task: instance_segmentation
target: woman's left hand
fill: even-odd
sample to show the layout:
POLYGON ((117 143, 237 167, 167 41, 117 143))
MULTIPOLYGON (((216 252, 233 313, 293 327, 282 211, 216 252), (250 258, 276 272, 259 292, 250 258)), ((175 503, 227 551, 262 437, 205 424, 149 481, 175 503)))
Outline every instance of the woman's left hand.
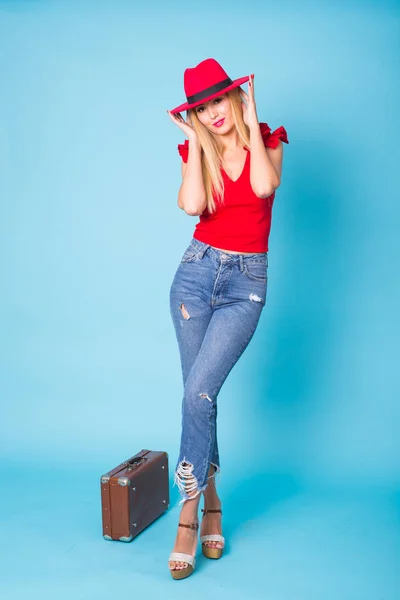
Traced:
POLYGON ((250 78, 248 82, 248 94, 242 90, 241 91, 242 98, 246 101, 246 103, 242 101, 243 119, 246 125, 250 128, 258 128, 259 125, 254 95, 254 73, 250 78))

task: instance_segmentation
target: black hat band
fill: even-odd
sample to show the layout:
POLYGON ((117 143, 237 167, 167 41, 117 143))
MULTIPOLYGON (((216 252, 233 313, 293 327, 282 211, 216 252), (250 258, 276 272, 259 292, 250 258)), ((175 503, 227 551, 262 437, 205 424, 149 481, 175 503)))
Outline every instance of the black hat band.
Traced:
POLYGON ((226 88, 234 82, 228 77, 228 78, 202 91, 190 96, 187 96, 187 103, 192 104, 198 102, 212 95, 221 91, 226 88))

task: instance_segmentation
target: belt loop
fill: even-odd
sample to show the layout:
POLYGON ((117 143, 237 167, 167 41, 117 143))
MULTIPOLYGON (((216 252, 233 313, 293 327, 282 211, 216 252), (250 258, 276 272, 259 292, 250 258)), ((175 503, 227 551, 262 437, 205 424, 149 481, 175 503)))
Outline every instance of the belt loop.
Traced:
POLYGON ((243 256, 244 255, 240 254, 239 255, 240 271, 243 271, 244 269, 244 261, 243 256))
POLYGON ((209 244, 202 243, 203 245, 202 249, 201 247, 198 254, 199 258, 201 258, 202 259, 207 250, 210 246, 209 244))

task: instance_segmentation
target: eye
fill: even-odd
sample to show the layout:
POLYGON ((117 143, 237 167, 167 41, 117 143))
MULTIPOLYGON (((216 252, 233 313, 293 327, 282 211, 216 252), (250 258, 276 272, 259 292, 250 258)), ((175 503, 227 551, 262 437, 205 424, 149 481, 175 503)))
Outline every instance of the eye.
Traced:
POLYGON ((217 98, 213 101, 216 103, 218 103, 222 101, 222 97, 218 97, 220 98, 217 98))
POLYGON ((196 112, 198 113, 203 111, 204 110, 203 106, 199 106, 198 108, 197 106, 196 112))

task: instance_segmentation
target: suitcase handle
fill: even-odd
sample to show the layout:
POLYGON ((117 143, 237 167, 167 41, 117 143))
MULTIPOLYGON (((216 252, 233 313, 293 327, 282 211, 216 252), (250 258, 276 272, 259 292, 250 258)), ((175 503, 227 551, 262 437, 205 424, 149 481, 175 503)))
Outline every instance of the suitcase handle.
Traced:
POLYGON ((138 458, 134 458, 123 463, 129 469, 135 468, 147 460, 147 458, 145 457, 136 457, 138 458))
POLYGON ((147 460, 146 454, 150 454, 151 450, 143 450, 139 453, 139 456, 135 456, 129 459, 122 464, 128 468, 128 469, 132 469, 141 464, 147 460))

